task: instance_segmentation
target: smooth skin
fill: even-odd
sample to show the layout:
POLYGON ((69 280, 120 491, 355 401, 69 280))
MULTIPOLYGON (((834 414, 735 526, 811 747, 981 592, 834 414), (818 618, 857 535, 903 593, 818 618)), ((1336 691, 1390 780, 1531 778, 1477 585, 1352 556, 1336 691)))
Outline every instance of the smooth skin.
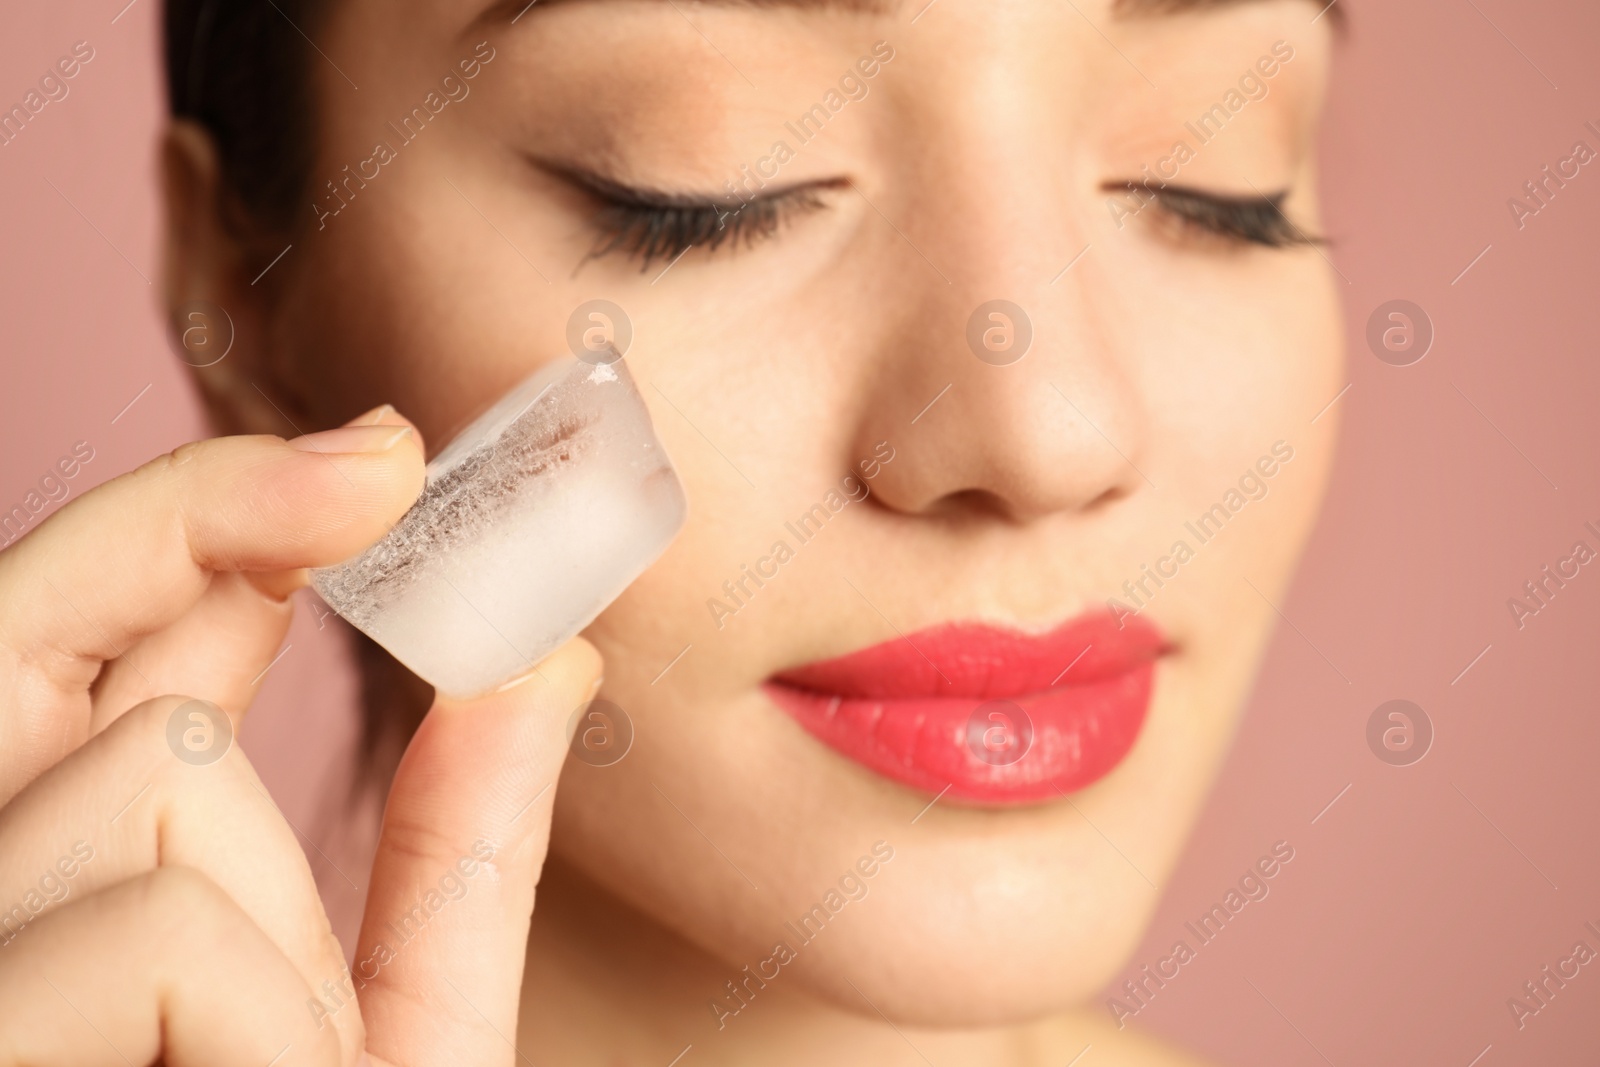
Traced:
MULTIPOLYGON (((5 605, 8 631, 72 636, 65 653, 7 655, 80 687, 57 714, 29 713, 37 682, 12 689, 28 782, 81 746, 113 743, 88 728, 96 667, 181 599, 157 582, 175 580, 209 621, 150 642, 173 661, 106 673, 119 695, 102 719, 166 692, 200 695, 239 713, 286 624, 281 593, 225 574, 329 563, 374 538, 415 493, 421 455, 566 346, 568 316, 597 296, 622 305, 635 325, 628 363, 689 492, 690 521, 676 543, 544 674, 468 713, 436 707, 408 752, 388 805, 385 843, 356 960, 478 837, 509 841, 503 896, 473 888, 363 992, 359 1010, 373 1055, 404 1063, 641 1065, 702 1064, 1047 1065, 1192 1062, 1113 1022, 1103 992, 1120 984, 1224 755, 1327 481, 1339 409, 1312 421, 1344 387, 1337 279, 1319 247, 1273 247, 1205 233, 1158 205, 1118 220, 1105 185, 1137 180, 1281 40, 1295 56, 1182 170, 1183 186, 1230 197, 1276 192, 1295 231, 1318 232, 1314 139, 1332 52, 1331 21, 1305 0, 1222 3, 1198 12, 1127 17, 1105 0, 941 0, 929 8, 580 0, 485 10, 486 0, 335 0, 312 66, 319 127, 304 225, 293 234, 240 232, 206 132, 177 122, 164 143, 171 307, 202 299, 227 308, 238 332, 233 353, 195 376, 219 429, 254 436, 341 425, 388 401, 412 419, 417 435, 355 465, 410 464, 381 497, 354 493, 319 460, 285 458, 316 492, 274 493, 270 463, 185 482, 192 506, 139 489, 83 499, 0 558, 0 576, 49 572, 95 625, 45 591, 5 605), (1172 639, 1140 742, 1113 774, 1063 801, 1007 810, 962 806, 887 782, 810 739, 761 692, 772 674, 939 624, 966 620, 1040 631, 1119 597, 1281 440, 1294 451, 1243 509, 1150 597, 1144 613, 1172 639), (606 202, 571 174, 713 200, 883 40, 895 55, 781 171, 778 184, 811 184, 818 203, 761 237, 645 262, 621 252, 592 259, 606 202), (854 505, 720 627, 707 602, 883 440, 896 453, 854 505), (727 987, 881 839, 895 850, 872 886, 731 1020, 716 1014, 727 987), (569 765, 520 823, 502 825, 560 766, 560 725, 584 696, 599 651, 606 663, 604 694, 632 718, 635 745, 615 767, 569 765), (470 86, 320 227, 310 205, 485 42, 494 50, 470 86), (298 556, 221 553, 223 579, 164 578, 131 552, 131 531, 208 532, 201 511, 236 537, 297 546, 298 556), (994 298, 1022 305, 1036 333, 1025 359, 994 367, 967 347, 969 316, 994 298), (57 530, 91 506, 107 514, 75 543, 57 530), (137 585, 113 612, 116 581, 137 585)), ((283 960, 234 1010, 290 1012, 274 990, 320 989, 288 920, 251 912, 253 879, 206 874, 262 934, 225 943, 283 960)), ((137 956, 149 930, 102 917, 106 958, 137 956)), ((40 808, 41 834, 62 849, 86 833, 69 811, 40 808)), ((77 897, 0 952, 4 958, 74 915, 77 897)), ((346 1062, 360 1049, 354 1010, 334 1015, 346 1062)), ((280 877, 310 892, 303 861, 286 846, 280 877)), ((257 436, 205 449, 283 449, 257 436)), ((177 1001, 152 985, 145 1020, 177 1001)), ((70 962, 63 947, 38 950, 50 969, 70 962)))
POLYGON ((180 760, 168 743, 169 722, 189 698, 162 693, 203 693, 238 725, 291 621, 290 593, 305 583, 305 569, 342 560, 381 534, 408 507, 422 486, 422 446, 412 426, 384 408, 345 428, 290 442, 270 437, 231 437, 188 446, 83 495, 0 558, 0 707, 0 901, 24 902, 65 855, 91 855, 20 931, 8 925, 0 953, 0 1065, 173 1065, 352 1064, 367 1049, 373 1063, 511 1063, 501 1034, 515 1029, 527 923, 548 840, 552 785, 566 751, 563 722, 599 685, 600 657, 578 638, 509 690, 471 703, 438 702, 407 753, 388 801, 368 906, 387 920, 414 901, 417 890, 486 840, 494 853, 458 900, 361 990, 361 1007, 320 1018, 307 1005, 328 981, 344 985, 345 966, 299 842, 237 745, 204 766, 180 760))

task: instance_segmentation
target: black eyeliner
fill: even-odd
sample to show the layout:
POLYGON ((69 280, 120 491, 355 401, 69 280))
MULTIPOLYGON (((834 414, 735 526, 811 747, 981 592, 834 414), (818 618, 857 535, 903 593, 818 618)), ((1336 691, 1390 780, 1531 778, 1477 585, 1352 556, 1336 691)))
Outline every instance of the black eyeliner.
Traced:
POLYGON ((1239 196, 1213 193, 1169 183, 1128 181, 1108 183, 1102 188, 1106 191, 1130 193, 1144 201, 1152 201, 1174 220, 1214 235, 1272 248, 1320 246, 1326 243, 1324 237, 1307 235, 1289 219, 1281 207, 1289 194, 1287 189, 1263 195, 1239 196))
POLYGON ((584 261, 619 253, 639 259, 642 272, 659 260, 672 260, 694 246, 712 250, 740 240, 747 246, 773 235, 794 210, 809 211, 824 206, 815 191, 832 183, 810 182, 769 190, 749 199, 684 193, 628 185, 592 171, 534 159, 535 164, 589 194, 602 205, 589 220, 599 236, 584 261))

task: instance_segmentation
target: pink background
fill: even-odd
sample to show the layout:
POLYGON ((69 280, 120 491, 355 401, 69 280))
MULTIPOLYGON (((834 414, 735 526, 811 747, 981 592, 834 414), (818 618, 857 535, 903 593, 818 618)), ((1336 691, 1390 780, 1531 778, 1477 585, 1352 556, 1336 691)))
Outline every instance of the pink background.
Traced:
MULTIPOLYGON (((1587 568, 1519 632, 1505 604, 1529 580, 1600 523, 1600 361, 1595 360, 1596 252, 1600 245, 1600 168, 1589 167, 1519 233, 1505 202, 1581 137, 1600 147, 1582 123, 1600 120, 1600 9, 1579 0, 1345 0, 1355 27, 1343 50, 1326 139, 1327 216, 1348 301, 1352 387, 1339 402, 1347 430, 1327 512, 1292 595, 1239 743, 1154 924, 1124 976, 1157 959, 1278 839, 1297 850, 1264 901, 1252 904, 1139 1014, 1139 1023, 1225 1062, 1249 1065, 1420 1063, 1488 1067, 1593 1063, 1600 1052, 1600 964, 1587 966, 1519 1033, 1505 1004, 1544 965, 1557 963, 1600 917, 1600 728, 1593 695, 1600 690, 1600 568, 1587 568), (1396 297, 1421 303, 1438 329, 1431 354, 1408 369, 1378 363, 1362 340, 1372 309, 1396 297), (1367 716, 1392 697, 1417 701, 1437 735, 1426 759, 1406 769, 1381 764, 1365 745, 1367 716)), ((152 145, 160 113, 155 0, 138 0, 113 24, 123 0, 86 5, 11 5, 0 33, 0 102, 11 103, 78 39, 92 43, 97 57, 0 157, 0 327, 7 363, 0 403, 0 510, 9 509, 79 440, 97 453, 72 484, 73 494, 202 433, 196 405, 166 344, 156 309, 157 224, 152 145)), ((336 632, 303 611, 243 740, 306 846, 338 925, 354 922, 367 872, 364 844, 334 830, 338 767, 349 757, 352 684, 336 632)))

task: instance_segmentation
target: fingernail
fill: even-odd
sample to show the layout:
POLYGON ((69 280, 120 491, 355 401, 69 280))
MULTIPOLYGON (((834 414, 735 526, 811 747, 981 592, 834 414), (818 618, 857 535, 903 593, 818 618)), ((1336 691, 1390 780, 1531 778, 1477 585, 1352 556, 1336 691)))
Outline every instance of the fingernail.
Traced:
POLYGON ((395 408, 390 404, 385 403, 373 411, 370 418, 363 418, 363 424, 370 425, 379 425, 384 423, 386 419, 395 413, 395 408))
POLYGON ((591 702, 597 697, 601 690, 605 680, 603 674, 596 679, 589 691, 588 695, 585 699, 584 703, 591 702))
POLYGON ((493 693, 501 693, 516 688, 532 678, 537 676, 548 685, 548 681, 539 670, 536 665, 529 670, 516 676, 495 688, 493 693))
POLYGON ((325 454, 375 454, 387 452, 412 433, 410 426, 403 427, 367 425, 363 426, 347 426, 298 437, 288 442, 290 447, 301 451, 325 454))

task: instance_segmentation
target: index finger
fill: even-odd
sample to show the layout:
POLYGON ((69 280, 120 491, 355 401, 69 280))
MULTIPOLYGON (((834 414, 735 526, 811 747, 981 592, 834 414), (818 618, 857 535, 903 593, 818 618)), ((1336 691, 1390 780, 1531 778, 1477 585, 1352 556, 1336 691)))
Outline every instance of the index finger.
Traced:
POLYGON ((337 563, 382 537, 414 501, 425 479, 420 441, 408 423, 353 425, 288 441, 269 436, 221 438, 190 444, 91 491, 62 509, 14 547, 0 554, 0 751, 8 756, 0 768, 1 799, 82 742, 88 732, 90 687, 104 664, 142 637, 165 628, 191 609, 217 571, 282 572, 337 563))

